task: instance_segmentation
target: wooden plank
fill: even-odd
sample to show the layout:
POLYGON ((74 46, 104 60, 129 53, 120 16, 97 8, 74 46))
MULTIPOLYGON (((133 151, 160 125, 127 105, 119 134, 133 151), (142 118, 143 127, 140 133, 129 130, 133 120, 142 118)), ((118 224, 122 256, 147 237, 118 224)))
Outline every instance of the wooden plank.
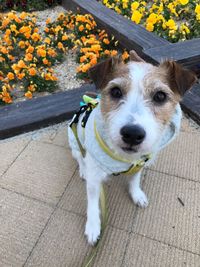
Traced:
POLYGON ((174 60, 187 67, 191 69, 195 69, 200 71, 200 38, 196 38, 196 39, 189 40, 182 42, 168 44, 164 46, 161 46, 153 48, 147 49, 144 51, 147 55, 155 60, 155 61, 160 62, 164 59, 169 58, 174 60))
POLYGON ((66 9, 74 11, 78 9, 83 13, 88 13, 92 14, 98 24, 98 27, 105 29, 110 35, 114 35, 119 42, 120 46, 129 50, 134 49, 138 54, 148 60, 148 55, 143 54, 143 49, 147 49, 150 48, 164 45, 169 44, 169 42, 152 33, 146 31, 146 29, 139 25, 135 24, 131 21, 113 11, 113 10, 109 9, 99 2, 95 0, 63 0, 62 4, 66 9))
POLYGON ((181 106, 184 112, 185 112, 194 120, 199 124, 200 124, 200 85, 198 84, 196 84, 184 97, 181 103, 181 106))
POLYGON ((79 107, 79 103, 81 98, 85 91, 95 91, 95 85, 83 85, 82 87, 72 90, 64 92, 53 94, 49 96, 40 97, 36 99, 28 100, 0 108, 0 139, 4 139, 10 137, 26 132, 64 121, 70 119, 74 113, 79 107))

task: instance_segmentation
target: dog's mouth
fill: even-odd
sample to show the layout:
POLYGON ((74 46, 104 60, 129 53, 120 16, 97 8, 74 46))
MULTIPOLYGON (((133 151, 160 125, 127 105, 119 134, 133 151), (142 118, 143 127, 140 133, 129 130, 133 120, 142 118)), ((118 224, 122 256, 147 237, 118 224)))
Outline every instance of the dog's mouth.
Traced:
POLYGON ((121 147, 122 150, 127 153, 137 153, 138 152, 138 148, 136 147, 121 147))

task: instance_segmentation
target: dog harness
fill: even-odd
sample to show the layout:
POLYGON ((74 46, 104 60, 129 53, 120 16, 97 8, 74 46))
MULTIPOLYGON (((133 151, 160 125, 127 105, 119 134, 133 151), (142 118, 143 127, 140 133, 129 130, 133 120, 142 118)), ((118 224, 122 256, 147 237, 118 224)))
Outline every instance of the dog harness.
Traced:
MULTIPOLYGON (((104 141, 97 130, 96 121, 94 121, 94 130, 95 138, 100 148, 112 159, 117 161, 126 163, 130 164, 130 166, 127 170, 114 173, 112 174, 116 176, 122 174, 128 175, 132 175, 140 171, 151 157, 151 155, 149 154, 143 156, 138 160, 133 163, 132 161, 125 159, 114 153, 104 141)), ((90 115, 94 108, 96 108, 99 102, 99 98, 95 99, 84 94, 83 99, 85 101, 80 103, 81 105, 80 109, 76 112, 70 123, 70 126, 72 130, 78 144, 80 150, 83 157, 85 157, 86 152, 83 146, 82 145, 77 132, 77 125, 79 121, 80 115, 84 113, 84 114, 82 118, 81 124, 83 131, 83 133, 88 119, 90 115)))

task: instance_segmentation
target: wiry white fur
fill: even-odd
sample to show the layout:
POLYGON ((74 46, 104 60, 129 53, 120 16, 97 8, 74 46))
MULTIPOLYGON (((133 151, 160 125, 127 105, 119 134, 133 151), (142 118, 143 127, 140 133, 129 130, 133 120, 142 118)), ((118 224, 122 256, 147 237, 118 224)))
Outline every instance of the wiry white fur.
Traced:
MULTIPOLYGON (((100 186, 102 182, 107 180, 108 175, 114 172, 117 172, 124 168, 127 170, 127 166, 120 162, 115 161, 103 152, 99 146, 94 136, 94 120, 96 120, 98 130, 101 135, 108 146, 118 153, 122 157, 130 159, 133 161, 140 159, 141 155, 152 153, 153 157, 158 153, 159 147, 165 145, 175 136, 179 129, 180 125, 181 113, 179 105, 177 105, 176 112, 171 122, 175 125, 173 129, 169 126, 161 132, 160 128, 150 110, 146 104, 142 94, 144 77, 151 67, 151 64, 141 63, 129 63, 130 78, 133 89, 129 93, 126 99, 124 99, 117 110, 110 112, 107 121, 102 117, 99 106, 92 112, 86 125, 85 134, 85 139, 80 122, 78 125, 78 135, 82 144, 86 149, 86 156, 83 158, 73 133, 70 127, 68 128, 69 142, 72 149, 72 153, 79 163, 80 175, 87 181, 87 197, 88 201, 87 218, 85 233, 90 244, 94 244, 100 236, 100 215, 99 202, 100 186), (122 143, 120 133, 120 129, 125 125, 130 123, 137 124, 144 128, 146 132, 146 136, 137 153, 125 153, 120 147, 122 143)), ((148 203, 147 197, 140 187, 140 183, 141 171, 132 176, 130 183, 129 191, 134 203, 142 207, 146 207, 148 203)), ((116 83, 123 82, 124 78, 120 77, 110 82, 116 83)))

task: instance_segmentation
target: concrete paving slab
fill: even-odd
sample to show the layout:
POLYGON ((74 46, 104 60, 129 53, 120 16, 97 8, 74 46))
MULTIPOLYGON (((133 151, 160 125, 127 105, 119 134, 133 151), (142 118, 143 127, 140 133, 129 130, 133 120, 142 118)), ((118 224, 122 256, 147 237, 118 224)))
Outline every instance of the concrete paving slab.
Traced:
POLYGON ((140 234, 162 242, 200 255, 200 206, 197 204, 200 203, 200 184, 196 182, 174 177, 156 172, 148 171, 146 177, 144 189, 150 200, 150 205, 145 210, 139 209, 137 215, 134 220, 133 231, 140 234))
MULTIPOLYGON (((122 229, 130 230, 132 225, 134 212, 136 209, 136 207, 129 196, 128 191, 127 180, 122 176, 117 177, 115 176, 110 179, 105 185, 106 194, 109 217, 108 222, 109 224, 122 229)), ((86 207, 87 203, 86 192, 86 185, 85 181, 80 178, 78 171, 77 171, 71 182, 67 188, 60 203, 60 207, 65 209, 69 211, 77 212, 85 216, 86 214, 86 207)))
POLYGON ((84 236, 84 227, 85 219, 81 216, 74 214, 68 212, 63 210, 58 209, 52 217, 47 227, 43 233, 37 245, 34 249, 32 254, 25 266, 29 266, 36 267, 36 266, 45 267, 80 267, 86 255, 90 250, 91 247, 88 245, 84 236))
POLYGON ((136 234, 132 234, 130 240, 127 250, 126 256, 124 262, 122 266, 125 267, 131 267, 135 266, 146 267, 156 267, 160 266, 165 267, 196 267, 200 266, 200 256, 184 251, 150 239, 145 237, 140 236, 136 234))
POLYGON ((52 211, 52 208, 44 204, 37 201, 31 200, 20 195, 6 190, 0 189, 0 266, 4 267, 5 266, 15 267, 22 266, 32 249, 49 218, 52 211))
POLYGON ((181 132, 177 139, 160 153, 156 162, 155 165, 150 167, 151 169, 185 178, 200 182, 200 133, 195 133, 181 132))
POLYGON ((72 159, 71 154, 67 149, 50 144, 40 142, 32 141, 27 147, 16 161, 7 172, 0 180, 0 186, 10 189, 23 194, 49 203, 56 204, 60 198, 64 191, 66 186, 75 170, 77 163, 72 159))
POLYGON ((23 150, 30 140, 31 139, 25 138, 21 138, 23 139, 9 139, 6 141, 0 142, 0 152, 1 150, 0 157, 0 163, 1 161, 0 168, 0 175, 1 175, 6 171, 16 158, 21 152, 23 150))
POLYGON ((62 128, 58 129, 57 133, 54 139, 53 140, 53 144, 60 145, 60 146, 69 147, 68 142, 67 126, 67 122, 65 127, 64 125, 62 128))
POLYGON ((123 266, 122 264, 125 251, 129 236, 128 232, 110 227, 108 226, 106 230, 100 246, 99 249, 97 256, 93 264, 94 267, 109 267, 107 266, 119 267, 123 266))

